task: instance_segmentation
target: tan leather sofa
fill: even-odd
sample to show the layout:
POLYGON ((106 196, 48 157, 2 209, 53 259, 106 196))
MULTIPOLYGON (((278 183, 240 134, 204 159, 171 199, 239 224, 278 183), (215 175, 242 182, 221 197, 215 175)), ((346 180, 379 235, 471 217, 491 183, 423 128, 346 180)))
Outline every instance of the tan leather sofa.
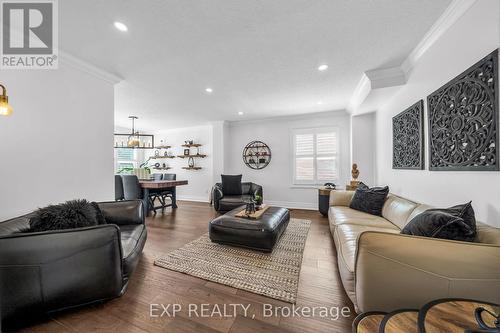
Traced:
POLYGON ((349 205, 354 193, 353 191, 332 191, 330 195, 329 222, 332 235, 337 249, 338 265, 343 285, 358 313, 370 311, 393 311, 397 309, 418 309, 428 302, 439 298, 458 297, 500 303, 500 230, 478 222, 478 236, 474 243, 411 236, 400 234, 401 229, 414 217, 432 206, 417 203, 404 198, 389 194, 382 211, 382 217, 372 215, 351 209, 349 205))

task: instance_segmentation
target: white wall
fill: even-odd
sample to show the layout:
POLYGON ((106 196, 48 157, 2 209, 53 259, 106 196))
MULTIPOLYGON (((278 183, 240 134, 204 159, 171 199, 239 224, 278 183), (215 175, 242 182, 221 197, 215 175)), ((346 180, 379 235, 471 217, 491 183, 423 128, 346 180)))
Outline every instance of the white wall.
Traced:
POLYGON ((369 186, 373 186, 375 182, 376 165, 375 164, 375 148, 376 144, 375 139, 375 113, 370 113, 351 117, 351 149, 352 163, 356 163, 360 172, 358 180, 362 181, 369 186))
MULTIPOLYGON (((392 117, 420 99, 425 99, 431 93, 500 46, 500 2, 496 0, 480 0, 475 3, 424 55, 413 70, 407 84, 379 111, 376 118, 377 164, 377 183, 390 185, 392 192, 423 202, 439 206, 447 206, 472 201, 478 219, 493 225, 500 226, 500 172, 461 172, 393 170, 391 165, 392 157, 392 117)), ((428 167, 428 149, 427 134, 429 130, 425 128, 426 166, 428 167)))
MULTIPOLYGON (((178 180, 188 180, 189 184, 185 186, 181 186, 177 187, 177 195, 178 199, 182 200, 201 201, 208 202, 210 190, 214 184, 213 177, 213 138, 212 125, 199 126, 169 130, 164 130, 154 133, 155 137, 155 144, 159 144, 162 139, 165 143, 172 146, 172 151, 175 156, 183 154, 184 147, 180 146, 187 140, 192 140, 203 145, 200 149, 200 154, 206 154, 207 158, 195 158, 195 165, 203 168, 200 170, 186 170, 181 167, 188 167, 188 159, 179 158, 151 160, 153 164, 157 161, 160 163, 165 163, 173 169, 165 171, 153 171, 161 173, 175 173, 178 180)), ((154 150, 145 150, 147 156, 154 155, 154 150)), ((196 154, 196 148, 192 148, 191 153, 196 154)))
POLYGON ((243 174, 243 181, 251 181, 262 185, 264 190, 264 200, 268 203, 293 208, 302 208, 317 209, 317 188, 300 188, 292 186, 292 162, 291 133, 292 129, 299 128, 329 127, 334 126, 340 128, 341 167, 339 184, 343 187, 350 178, 350 117, 345 111, 290 117, 284 117, 254 121, 229 123, 228 134, 228 147, 225 156, 227 163, 226 172, 230 174, 243 174), (262 170, 254 170, 247 167, 242 161, 242 152, 245 145, 254 140, 260 140, 268 144, 272 152, 272 159, 270 164, 262 170))
POLYGON ((113 135, 114 119, 113 84, 60 62, 59 70, 1 70, 0 80, 8 89, 9 101, 15 111, 11 117, 0 117, 0 220, 14 217, 51 203, 57 203, 76 198, 85 198, 91 200, 114 200, 113 165, 113 135))

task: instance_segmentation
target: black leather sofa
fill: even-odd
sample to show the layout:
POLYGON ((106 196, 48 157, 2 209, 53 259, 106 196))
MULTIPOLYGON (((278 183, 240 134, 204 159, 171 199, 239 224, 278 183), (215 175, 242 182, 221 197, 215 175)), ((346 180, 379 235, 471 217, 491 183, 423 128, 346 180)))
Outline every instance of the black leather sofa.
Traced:
POLYGON ((130 277, 137 264, 146 241, 147 234, 144 222, 144 214, 141 200, 98 203, 108 224, 82 228, 31 233, 19 232, 29 227, 30 214, 0 222, 0 300, 2 320, 15 319, 20 316, 42 314, 109 299, 123 295, 130 277))
POLYGON ((223 192, 223 188, 221 183, 216 183, 212 190, 212 199, 215 210, 219 212, 227 212, 233 209, 245 204, 245 200, 246 201, 255 197, 255 195, 259 195, 263 198, 263 191, 262 186, 251 182, 242 182, 242 195, 225 195, 223 192))

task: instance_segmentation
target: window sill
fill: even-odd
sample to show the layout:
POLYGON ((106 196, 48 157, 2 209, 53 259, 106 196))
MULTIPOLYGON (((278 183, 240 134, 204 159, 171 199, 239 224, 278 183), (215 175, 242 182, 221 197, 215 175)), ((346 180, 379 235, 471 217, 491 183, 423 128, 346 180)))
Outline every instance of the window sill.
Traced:
POLYGON ((303 185, 297 184, 293 184, 289 186, 291 187, 289 188, 296 189, 317 189, 322 186, 324 185, 322 184, 315 184, 309 185, 305 184, 303 185))

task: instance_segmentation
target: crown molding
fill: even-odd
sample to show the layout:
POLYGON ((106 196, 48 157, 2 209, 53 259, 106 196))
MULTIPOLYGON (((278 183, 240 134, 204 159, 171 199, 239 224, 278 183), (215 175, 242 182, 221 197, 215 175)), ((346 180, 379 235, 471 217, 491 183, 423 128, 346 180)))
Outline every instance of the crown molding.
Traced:
POLYGON ((371 84, 370 80, 366 74, 367 73, 363 73, 361 78, 358 83, 352 95, 348 105, 346 109, 350 114, 357 109, 367 97, 371 90, 371 84))
POLYGON ((402 85, 406 83, 406 77, 404 72, 400 66, 395 67, 366 71, 365 74, 369 79, 371 84, 371 89, 376 89, 389 87, 402 85))
POLYGON ((368 97, 373 90, 383 88, 398 86, 402 85, 406 83, 406 76, 400 66, 388 68, 376 69, 364 72, 353 93, 348 105, 347 109, 351 114, 358 109, 368 97))
POLYGON ((462 16, 477 0, 453 0, 453 1, 434 24, 401 65, 401 69, 405 72, 406 77, 410 76, 411 71, 419 60, 438 39, 462 16))
POLYGON ((73 67, 81 71, 92 75, 97 78, 109 83, 113 85, 118 83, 124 79, 119 76, 106 71, 80 59, 66 52, 59 50, 59 60, 60 62, 73 67))
POLYGON ((347 110, 351 113, 355 112, 365 101, 374 89, 393 87, 406 84, 408 78, 412 70, 421 58, 442 35, 478 0, 453 0, 434 24, 400 66, 383 69, 377 69, 364 72, 353 93, 348 105, 347 110))

